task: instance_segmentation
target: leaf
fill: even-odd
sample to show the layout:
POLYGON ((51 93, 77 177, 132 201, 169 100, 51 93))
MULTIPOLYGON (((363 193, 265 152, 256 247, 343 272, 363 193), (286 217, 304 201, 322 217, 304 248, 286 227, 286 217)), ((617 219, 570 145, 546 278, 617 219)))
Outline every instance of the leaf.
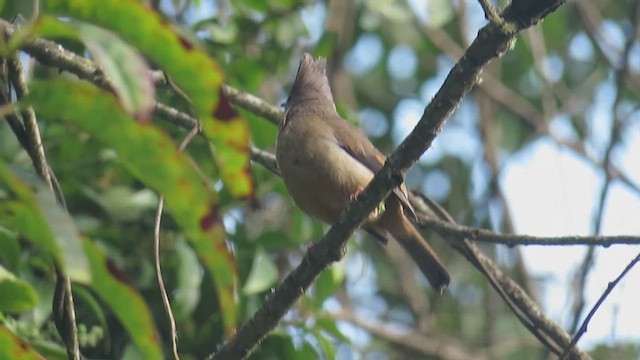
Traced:
POLYGON ((324 354, 324 358, 329 359, 336 359, 336 347, 334 343, 326 336, 321 332, 315 332, 315 337, 322 350, 324 354))
POLYGON ((8 328, 3 325, 0 325, 0 359, 23 360, 29 360, 33 359, 44 360, 46 359, 33 349, 24 341, 11 332, 8 328))
POLYGON ((166 72, 189 98, 198 116, 202 121, 202 128, 205 135, 213 144, 215 148, 214 158, 223 182, 232 196, 250 198, 254 197, 254 186, 250 171, 249 133, 247 124, 230 105, 222 94, 223 75, 217 63, 207 55, 205 51, 186 40, 162 19, 138 1, 130 0, 103 0, 98 7, 93 0, 49 0, 42 3, 43 11, 59 15, 74 17, 109 29, 138 49, 166 72))
POLYGON ((203 276, 200 266, 197 261, 197 254, 194 253, 193 249, 188 246, 184 240, 180 239, 175 242, 175 251, 179 262, 177 270, 177 275, 176 288, 174 291, 173 305, 176 312, 176 318, 187 317, 194 311, 200 299, 200 289, 202 284, 203 276))
POLYGON ((35 339, 35 340, 30 341, 30 345, 41 355, 48 360, 68 360, 66 349, 59 344, 53 341, 49 340, 39 340, 35 339))
POLYGON ((91 187, 83 187, 83 191, 88 197, 92 199, 112 217, 117 220, 122 221, 138 221, 144 212, 153 209, 157 206, 158 197, 154 192, 148 189, 143 189, 138 191, 134 191, 128 187, 115 185, 110 187, 101 193, 97 193, 91 187))
POLYGON ((320 274, 317 280, 314 284, 314 302, 318 308, 321 308, 325 300, 332 295, 341 284, 344 279, 344 271, 343 266, 339 266, 339 264, 344 264, 344 261, 331 267, 320 274))
POLYGON ((348 344, 352 341, 338 329, 336 322, 336 320, 328 316, 324 315, 318 317, 316 323, 315 328, 321 330, 339 340, 348 344))
MULTIPOLYGON (((296 349, 295 354, 291 359, 297 359, 304 360, 321 358, 319 353, 314 349, 313 345, 306 341, 305 341, 299 349, 296 349)), ((334 359, 334 356, 330 357, 326 357, 323 359, 334 359)))
POLYGON ((190 159, 185 153, 179 152, 175 145, 167 135, 151 125, 138 123, 125 114, 112 95, 83 82, 75 82, 68 80, 58 79, 44 82, 34 81, 30 93, 25 103, 31 105, 43 116, 60 119, 79 128, 110 147, 117 153, 122 164, 135 176, 151 188, 163 194, 166 198, 167 209, 185 232, 213 279, 224 320, 227 333, 233 331, 236 321, 237 311, 234 299, 236 272, 234 261, 225 243, 225 237, 218 208, 217 192, 205 185, 190 159))
POLYGON ((91 265, 91 270, 95 277, 91 287, 109 307, 129 334, 143 358, 148 359, 163 359, 162 349, 151 313, 140 294, 121 280, 115 268, 95 244, 88 240, 84 240, 83 244, 91 265))
POLYGON ((277 22, 277 26, 275 35, 277 43, 283 48, 287 48, 292 46, 299 41, 300 34, 304 34, 306 32, 306 28, 300 16, 296 13, 292 13, 291 15, 283 17, 277 22))
POLYGON ((396 1, 392 0, 367 0, 364 5, 371 11, 379 14, 394 22, 400 22, 400 23, 409 21, 412 15, 408 9, 396 1))
POLYGON ((56 202, 50 190, 34 174, 14 169, 15 174, 20 174, 20 178, 14 174, 0 161, 0 186, 6 187, 7 197, 0 202, 0 224, 19 233, 30 241, 50 252, 63 267, 66 273, 76 282, 86 283, 90 281, 91 275, 87 260, 82 249, 79 232, 70 216, 56 202))
POLYGON ((133 114, 135 118, 144 122, 148 121, 154 108, 155 98, 155 90, 149 67, 135 49, 125 43, 113 34, 93 25, 81 23, 74 24, 88 49, 110 80, 113 87, 127 113, 133 114))
POLYGON ((0 265, 0 295, 0 311, 5 312, 22 312, 32 309, 38 302, 37 294, 34 288, 27 282, 19 279, 0 265))
MULTIPOLYGON (((95 318, 97 325, 103 329, 108 329, 109 324, 108 323, 104 308, 101 305, 97 298, 96 292, 92 292, 87 288, 78 286, 73 288, 74 301, 77 305, 80 301, 88 309, 81 313, 76 306, 76 318, 86 319, 87 312, 90 312, 91 319, 95 318)), ((111 335, 107 330, 103 334, 104 338, 100 342, 107 344, 104 346, 109 346, 111 339, 111 335)), ((86 320, 82 322, 85 323, 86 320)))
POLYGON ((144 60, 136 50, 111 32, 101 28, 84 22, 69 20, 61 21, 51 16, 43 15, 38 18, 31 31, 45 37, 62 37, 76 39, 84 43, 87 49, 108 79, 126 112, 142 122, 147 122, 154 108, 155 100, 155 89, 149 68, 144 60))
POLYGON ((296 359, 297 348, 296 349, 292 338, 286 334, 277 331, 269 334, 260 345, 260 347, 248 358, 252 360, 265 359, 296 359))
POLYGON ((267 1, 261 0, 243 0, 238 3, 258 12, 263 13, 267 12, 269 8, 268 3, 267 1))
POLYGON ((4 227, 0 227, 0 262, 6 265, 10 271, 16 271, 18 267, 19 262, 20 248, 17 237, 17 234, 13 233, 4 227))
POLYGON ((278 274, 277 268, 266 252, 262 249, 258 249, 254 258, 252 269, 242 290, 245 295, 250 295, 258 293, 269 288, 276 283, 278 274))
POLYGON ((455 14, 453 7, 451 2, 447 0, 430 0, 428 3, 428 11, 429 16, 427 26, 434 28, 439 28, 443 26, 451 20, 455 14))

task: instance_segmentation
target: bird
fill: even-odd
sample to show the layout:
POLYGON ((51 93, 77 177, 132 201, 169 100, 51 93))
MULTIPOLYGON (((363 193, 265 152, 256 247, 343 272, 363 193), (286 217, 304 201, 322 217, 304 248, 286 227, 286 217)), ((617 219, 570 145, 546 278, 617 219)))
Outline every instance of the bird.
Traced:
MULTIPOLYGON (((359 128, 341 117, 337 112, 326 72, 326 59, 321 57, 316 59, 306 52, 302 57, 297 73, 284 107, 284 116, 280 123, 276 145, 276 160, 286 187, 295 204, 304 212, 314 218, 328 224, 337 222, 341 211, 364 189, 383 166, 386 158, 359 128)), ((441 260, 409 219, 415 217, 415 213, 408 200, 407 186, 403 183, 392 190, 383 205, 374 210, 360 227, 371 234, 383 244, 394 239, 406 250, 433 288, 441 294, 450 282, 450 276, 441 260)))

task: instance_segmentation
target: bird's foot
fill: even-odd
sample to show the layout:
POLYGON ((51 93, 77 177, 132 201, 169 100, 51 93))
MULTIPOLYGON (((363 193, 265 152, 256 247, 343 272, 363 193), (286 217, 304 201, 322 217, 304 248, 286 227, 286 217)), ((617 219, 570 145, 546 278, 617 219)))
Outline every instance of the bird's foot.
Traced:
MULTIPOLYGON (((377 221, 381 217, 385 210, 385 206, 384 202, 382 202, 368 215, 365 221, 365 223, 372 223, 377 221)), ((357 199, 359 195, 365 189, 360 186, 358 186, 358 187, 350 196, 350 200, 353 201, 357 199)))
POLYGON ((359 186, 358 186, 354 192, 349 196, 351 201, 353 201, 357 199, 359 195, 364 189, 363 187, 359 186))

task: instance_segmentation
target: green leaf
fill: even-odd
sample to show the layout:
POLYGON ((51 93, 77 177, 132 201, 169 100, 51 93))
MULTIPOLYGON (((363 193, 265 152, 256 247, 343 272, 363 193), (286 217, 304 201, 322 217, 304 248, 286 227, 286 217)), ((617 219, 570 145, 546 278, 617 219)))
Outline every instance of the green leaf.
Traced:
MULTIPOLYGON (((294 359, 306 360, 311 359, 321 358, 317 351, 314 349, 313 345, 308 342, 304 342, 301 347, 301 348, 296 350, 296 353, 294 359)), ((333 356, 331 357, 326 357, 323 359, 331 359, 336 358, 333 356)))
POLYGON ((28 283, 15 277, 15 276, 0 265, 0 295, 0 311, 7 312, 20 312, 32 309, 38 302, 38 298, 35 289, 28 283))
POLYGON ((0 262, 6 265, 10 271, 17 271, 20 257, 20 248, 16 234, 3 227, 0 227, 0 262))
POLYGON ((239 30, 237 25, 235 21, 222 22, 210 19, 199 23, 193 27, 201 31, 207 31, 213 41, 219 44, 223 44, 227 45, 232 44, 236 41, 238 41, 239 30))
POLYGON ((318 317, 315 327, 316 329, 321 330, 326 333, 341 341, 347 343, 351 343, 350 339, 341 332, 337 326, 336 320, 328 316, 324 315, 318 317))
POLYGON ((322 350, 324 354, 324 358, 329 359, 335 359, 336 357, 335 350, 336 352, 336 347, 334 343, 326 336, 321 332, 315 332, 315 337, 322 350))
POLYGON ((243 0, 239 1, 235 1, 235 2, 245 6, 250 9, 261 13, 265 13, 269 9, 268 2, 263 0, 243 0))
POLYGON ((343 266, 339 266, 339 264, 343 264, 343 261, 331 267, 320 274, 317 280, 314 284, 314 302, 318 308, 321 308, 325 300, 332 295, 341 284, 344 279, 344 271, 343 266))
POLYGON ((26 342, 19 338, 3 325, 0 325, 0 359, 23 360, 30 360, 34 359, 43 360, 46 359, 29 346, 26 342))
POLYGON ((295 1, 293 0, 269 0, 270 4, 274 7, 284 9, 289 9, 295 5, 295 1))
POLYGON ((254 360, 263 359, 296 359, 297 350, 291 337, 285 334, 276 331, 268 335, 257 350, 248 358, 254 360))
POLYGON ((66 349, 59 344, 53 341, 49 340, 31 340, 30 345, 39 353, 48 360, 68 360, 66 349))
POLYGON ((97 246, 88 240, 82 241, 90 262, 94 280, 91 287, 109 307, 129 334, 143 358, 148 359, 163 359, 162 349, 151 313, 141 296, 130 286, 121 280, 117 271, 97 246))
POLYGON ((90 24, 77 23, 73 25, 78 29, 81 38, 96 61, 108 77, 125 110, 139 120, 148 121, 153 110, 155 101, 155 89, 149 68, 143 59, 134 48, 125 43, 112 33, 90 24))
POLYGON ((149 189, 143 189, 135 192, 131 188, 122 186, 111 186, 102 193, 98 193, 89 187, 82 187, 84 193, 98 204, 112 217, 117 220, 124 221, 134 221, 139 220, 142 214, 146 211, 153 209, 157 206, 158 196, 149 189))
MULTIPOLYGON (((88 288, 78 286, 73 288, 74 302, 77 304, 81 302, 87 310, 83 313, 81 313, 76 305, 76 318, 86 319, 86 313, 90 311, 90 317, 96 319, 95 323, 102 329, 108 329, 109 324, 108 323, 104 308, 100 304, 95 293, 91 292, 88 288)), ((111 335, 107 330, 103 334, 102 342, 109 344, 111 340, 111 335)))
POLYGON ((0 186, 5 187, 8 196, 0 202, 0 225, 15 231, 52 254, 63 267, 72 280, 85 283, 90 281, 91 275, 87 260, 82 249, 80 234, 69 214, 57 204, 50 190, 33 174, 15 169, 13 171, 21 177, 14 175, 0 160, 0 186))
POLYGON ((200 299, 200 289, 202 284, 203 276, 200 266, 197 261, 197 254, 181 239, 175 242, 175 251, 179 261, 177 272, 177 286, 174 292, 173 305, 176 312, 176 318, 186 317, 192 313, 196 307, 200 299))
POLYGON ((3 19, 13 19, 19 16, 23 18, 28 19, 32 16, 34 8, 34 1, 10 0, 11 1, 2 0, 0 2, 1 8, 0 17, 3 19))
POLYGON ((44 16, 39 19, 37 25, 38 31, 42 36, 54 35, 60 35, 68 37, 72 34, 83 42, 94 59, 109 79, 114 90, 126 112, 133 115, 137 120, 148 121, 154 107, 155 99, 155 89, 149 68, 144 60, 136 50, 111 32, 90 24, 77 21, 70 21, 62 22, 52 17, 44 16))
POLYGON ((428 26, 434 28, 439 28, 443 26, 451 20, 455 14, 451 1, 447 0, 429 0, 428 3, 429 16, 428 21, 428 26))
POLYGON ((380 15, 392 21, 399 22, 406 22, 410 20, 413 15, 411 13, 409 9, 398 2, 393 0, 367 0, 364 5, 371 11, 380 15))
POLYGON ((215 148, 214 158, 225 186, 234 197, 254 197, 254 186, 250 171, 249 133, 247 124, 230 105, 222 94, 223 75, 217 63, 207 55, 205 51, 186 40, 161 18, 138 1, 130 0, 103 0, 98 7, 93 0, 48 0, 42 3, 43 11, 58 15, 69 16, 101 26, 114 32, 143 53, 166 72, 189 98, 198 116, 202 121, 202 128, 205 135, 213 144, 215 148))
POLYGON ((236 273, 234 261, 225 243, 225 236, 219 212, 217 194, 213 189, 205 185, 189 157, 184 153, 179 151, 169 137, 154 126, 136 122, 124 112, 113 95, 82 82, 58 79, 45 82, 34 81, 27 103, 32 106, 43 116, 60 119, 81 129, 111 148, 118 154, 118 158, 131 173, 151 188, 163 194, 166 198, 167 209, 185 232, 214 281, 219 303, 224 317, 226 331, 230 333, 235 327, 237 312, 234 298, 236 273))
POLYGON ((252 269, 242 290, 242 292, 246 295, 256 294, 269 288, 276 283, 278 276, 277 268, 266 252, 262 249, 258 249, 254 258, 252 269))
POLYGON ((283 17, 278 21, 275 35, 278 43, 281 47, 286 48, 296 44, 299 40, 301 34, 305 34, 307 31, 305 26, 299 14, 293 12, 291 15, 283 17))

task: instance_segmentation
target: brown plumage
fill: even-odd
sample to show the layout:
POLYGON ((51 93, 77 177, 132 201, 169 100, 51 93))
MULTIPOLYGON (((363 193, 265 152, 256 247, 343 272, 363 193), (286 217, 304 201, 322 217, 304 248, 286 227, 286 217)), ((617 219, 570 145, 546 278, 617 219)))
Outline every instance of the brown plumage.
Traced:
MULTIPOLYGON (((354 197, 368 185, 375 173, 381 169, 386 158, 359 129, 339 116, 336 110, 326 73, 326 63, 324 59, 313 60, 309 54, 304 54, 298 72, 285 107, 285 115, 281 124, 277 142, 276 155, 280 170, 286 186, 295 203, 305 212, 315 218, 330 224, 336 223, 340 213, 354 197)), ((385 210, 380 217, 370 217, 362 227, 384 243, 390 239, 398 241, 409 254, 434 288, 440 292, 450 283, 450 277, 444 266, 435 253, 406 216, 415 216, 407 198, 407 188, 403 184, 392 192, 385 202, 385 210)))

